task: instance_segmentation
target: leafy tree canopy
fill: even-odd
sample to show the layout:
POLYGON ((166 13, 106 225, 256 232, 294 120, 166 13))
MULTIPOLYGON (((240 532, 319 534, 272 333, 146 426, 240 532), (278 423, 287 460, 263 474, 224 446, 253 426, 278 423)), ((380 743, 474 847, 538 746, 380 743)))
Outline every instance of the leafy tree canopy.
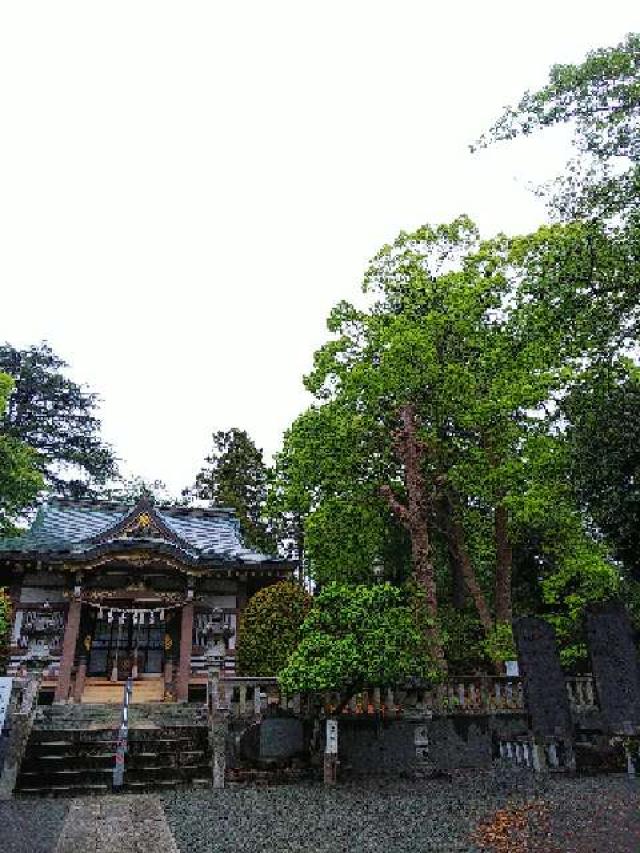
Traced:
POLYGON ((542 128, 569 122, 573 125, 578 156, 568 164, 565 174, 559 179, 553 205, 562 216, 569 219, 619 216, 637 218, 639 210, 640 186, 640 33, 631 33, 618 45, 591 51, 582 63, 552 66, 547 85, 536 91, 527 91, 516 106, 507 109, 488 133, 479 140, 479 146, 521 135, 528 135, 542 128))
POLYGON ((424 637, 415 608, 408 593, 387 583, 373 586, 351 586, 331 582, 314 598, 313 605, 302 626, 300 643, 279 675, 279 681, 284 692, 290 695, 298 692, 336 690, 348 696, 360 688, 395 685, 413 677, 436 677, 436 668, 425 652, 424 637))
POLYGON ((24 350, 17 349, 7 344, 0 346, 0 369, 12 377, 15 385, 1 421, 2 432, 7 436, 26 443, 36 451, 38 465, 44 476, 46 484, 54 493, 72 497, 84 497, 95 493, 95 487, 116 475, 116 465, 112 450, 99 436, 100 422, 95 413, 98 401, 97 396, 68 379, 63 373, 66 363, 56 355, 45 342, 24 350))
MULTIPOLYGON (((18 439, 6 433, 4 428, 0 428, 0 534, 15 532, 14 523, 19 515, 33 503, 44 484, 43 478, 38 469, 38 457, 35 451, 18 439)), ((6 373, 0 373, 0 425, 14 387, 14 382, 6 373)))
POLYGON ((301 587, 291 582, 285 581, 268 586, 252 596, 242 614, 237 639, 237 660, 239 673, 243 675, 264 676, 275 676, 286 664, 288 659, 300 640, 300 628, 311 604, 311 598, 301 587))
POLYGON ((568 436, 571 458, 571 481, 580 501, 613 548, 616 556, 636 580, 640 581, 640 369, 628 360, 623 359, 612 365, 595 366, 571 392, 563 405, 570 421, 568 436))
MULTIPOLYGON (((503 626, 511 622, 513 588, 526 594, 516 602, 518 609, 542 605, 541 578, 574 564, 575 550, 596 549, 591 565, 603 582, 586 584, 584 595, 607 588, 614 569, 587 536, 567 479, 567 455, 557 419, 557 404, 594 354, 618 347, 624 301, 613 296, 619 271, 637 266, 628 244, 592 223, 556 224, 522 237, 481 241, 473 223, 462 217, 449 224, 403 233, 375 256, 364 280, 375 301, 367 311, 341 302, 328 320, 333 339, 317 352, 313 371, 306 381, 319 402, 294 422, 276 464, 278 487, 287 507, 302 514, 307 553, 318 579, 364 580, 389 526, 390 510, 401 528, 419 498, 424 504, 409 527, 414 571, 417 555, 442 596, 442 559, 460 574, 479 614, 489 655, 502 654, 509 644, 503 626), (411 492, 408 472, 418 473, 421 484, 411 492), (409 447, 403 409, 414 432, 409 447), (341 566, 337 553, 340 540, 345 544, 345 559, 341 566), (513 574, 526 569, 526 584, 513 574)), ((560 605, 549 592, 548 608, 560 605)), ((433 598, 429 614, 437 614, 433 598)))
POLYGON ((236 511, 245 543, 250 547, 266 553, 275 553, 277 546, 265 516, 268 474, 262 452, 244 430, 233 428, 227 431, 219 431, 213 434, 213 448, 203 467, 196 477, 195 485, 183 493, 187 496, 210 502, 214 505, 231 507, 236 511))

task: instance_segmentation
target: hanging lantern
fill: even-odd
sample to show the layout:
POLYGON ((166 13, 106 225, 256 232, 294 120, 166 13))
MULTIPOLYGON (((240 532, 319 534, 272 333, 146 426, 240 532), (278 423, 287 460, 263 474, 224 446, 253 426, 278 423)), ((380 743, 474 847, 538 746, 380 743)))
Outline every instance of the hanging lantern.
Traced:
POLYGON ((165 621, 165 612, 163 607, 160 611, 160 621, 163 622, 165 621))

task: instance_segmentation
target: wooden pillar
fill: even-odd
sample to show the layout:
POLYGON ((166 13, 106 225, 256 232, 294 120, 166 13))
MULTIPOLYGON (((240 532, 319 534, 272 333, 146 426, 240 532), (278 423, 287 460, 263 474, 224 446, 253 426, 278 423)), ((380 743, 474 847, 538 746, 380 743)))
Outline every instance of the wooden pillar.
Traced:
POLYGON ((54 702, 66 702, 68 699, 71 681, 71 677, 80 626, 81 602, 78 598, 73 598, 69 605, 64 634, 63 647, 58 680, 54 696, 54 702))
POLYGON ((75 703, 80 703, 81 701, 86 679, 87 663, 86 657, 81 657, 79 661, 78 668, 75 681, 73 698, 75 703))
POLYGON ((191 672, 191 658, 192 646, 194 606, 191 600, 182 607, 181 622, 180 651, 178 675, 177 678, 176 697, 178 702, 184 702, 188 701, 188 689, 191 672))

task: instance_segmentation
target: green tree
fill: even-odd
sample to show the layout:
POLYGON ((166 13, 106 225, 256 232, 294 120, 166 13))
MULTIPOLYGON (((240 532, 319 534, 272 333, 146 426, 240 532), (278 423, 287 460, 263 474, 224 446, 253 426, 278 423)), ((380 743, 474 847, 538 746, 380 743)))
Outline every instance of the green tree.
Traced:
MULTIPOLYGON (((590 271, 595 251, 604 257, 595 274, 605 281, 613 267, 612 237, 581 225, 556 225, 524 237, 481 241, 473 224, 463 216, 451 224, 404 233, 376 255, 365 277, 365 289, 377 298, 366 312, 344 302, 333 311, 328 324, 335 337, 316 354, 314 370, 305 382, 320 404, 300 417, 285 439, 282 491, 305 517, 305 538, 317 519, 336 518, 335 507, 361 493, 382 500, 410 541, 412 572, 424 594, 435 649, 439 641, 436 631, 443 555, 451 574, 460 575, 478 613, 489 654, 504 654, 513 611, 514 565, 521 564, 532 530, 539 540, 538 550, 556 545, 550 571, 571 558, 572 549, 590 547, 566 480, 565 456, 553 415, 555 403, 579 373, 586 353, 618 329, 618 317, 602 312, 602 337, 593 336, 594 318, 605 301, 583 300, 580 290, 585 270, 590 271)), ((365 526, 347 540, 365 565, 378 547, 376 525, 365 526)), ((610 577, 611 567, 601 555, 596 561, 603 576, 610 577)), ((343 577, 350 577, 351 563, 345 564, 343 577)))
POLYGON ((194 486, 185 490, 184 494, 219 505, 233 508, 236 512, 246 546, 268 553, 275 553, 277 545, 269 523, 265 516, 266 507, 268 471, 265 465, 262 452, 244 430, 233 428, 227 431, 219 431, 213 434, 213 448, 203 467, 196 477, 194 486))
POLYGON ((614 364, 595 367, 571 393, 562 406, 569 419, 568 438, 570 450, 571 480, 579 500, 613 549, 616 557, 636 580, 640 581, 640 369, 627 359, 614 364))
POLYGON ((572 123, 577 156, 567 164, 567 168, 556 184, 556 192, 552 199, 552 207, 566 219, 583 218, 638 217, 640 190, 640 33, 631 33, 619 45, 592 50, 581 64, 558 64, 551 68, 548 84, 535 92, 526 91, 516 106, 507 109, 488 133, 480 139, 478 146, 485 146, 494 142, 531 134, 543 128, 566 123, 572 123))
POLYGON ((382 563, 386 579, 402 582, 410 572, 409 557, 406 539, 379 492, 380 483, 384 480, 385 456, 388 452, 382 432, 370 429, 366 420, 339 400, 332 400, 313 406, 299 416, 285 434, 282 451, 277 455, 270 496, 273 514, 296 519, 297 554, 316 584, 323 585, 335 580, 354 584, 372 582, 374 566, 382 563))
POLYGON ((99 436, 100 422, 95 413, 98 402, 97 396, 68 379, 64 374, 66 363, 56 355, 46 343, 20 350, 7 344, 0 346, 0 369, 12 377, 16 386, 9 399, 0 425, 5 435, 27 444, 37 452, 38 466, 44 475, 47 486, 55 493, 73 497, 82 497, 93 494, 94 488, 116 475, 116 466, 112 450, 99 436))
POLYGON ((341 691, 346 702, 359 688, 393 686, 413 677, 437 678, 437 668, 425 649, 423 627, 409 594, 387 583, 371 586, 348 586, 331 582, 314 599, 313 606, 301 627, 301 641, 278 677, 282 689, 289 695, 299 692, 341 691))
MULTIPOLYGON (((38 469, 38 457, 35 451, 18 439, 11 435, 7 435, 4 429, 0 429, 0 535, 15 532, 15 522, 22 512, 34 503, 39 492, 44 486, 43 478, 38 469)), ((14 387, 13 380, 6 373, 0 373, 0 424, 14 387)))
POLYGON ((311 597, 299 585, 286 581, 271 585, 259 591, 252 596, 242 614, 237 639, 237 659, 239 674, 246 675, 275 676, 286 664, 288 659, 300 640, 300 628, 311 605, 311 597))

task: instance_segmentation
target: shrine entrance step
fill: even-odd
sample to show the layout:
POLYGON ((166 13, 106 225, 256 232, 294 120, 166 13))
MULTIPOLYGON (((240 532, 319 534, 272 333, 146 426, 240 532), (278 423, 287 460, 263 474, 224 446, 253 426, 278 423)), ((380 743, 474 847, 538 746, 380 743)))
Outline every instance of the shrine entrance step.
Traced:
MULTIPOLYGON (((116 706, 67 705, 42 708, 32 730, 16 788, 18 794, 61 796, 108 793, 112 790, 118 724, 107 716, 116 706)), ((132 722, 129 735, 123 792, 144 793, 210 784, 211 771, 207 725, 193 724, 188 715, 167 716, 166 722, 156 723, 151 719, 159 705, 137 706, 135 713, 149 715, 132 722)), ((170 713, 176 706, 170 706, 165 709, 170 713)))
MULTIPOLYGON (((123 701, 124 682, 113 682, 105 679, 87 678, 82 695, 81 702, 85 704, 116 704, 121 705, 123 701)), ((131 702, 135 704, 154 702, 162 702, 164 698, 164 681, 162 677, 137 680, 133 684, 133 693, 131 702)))

